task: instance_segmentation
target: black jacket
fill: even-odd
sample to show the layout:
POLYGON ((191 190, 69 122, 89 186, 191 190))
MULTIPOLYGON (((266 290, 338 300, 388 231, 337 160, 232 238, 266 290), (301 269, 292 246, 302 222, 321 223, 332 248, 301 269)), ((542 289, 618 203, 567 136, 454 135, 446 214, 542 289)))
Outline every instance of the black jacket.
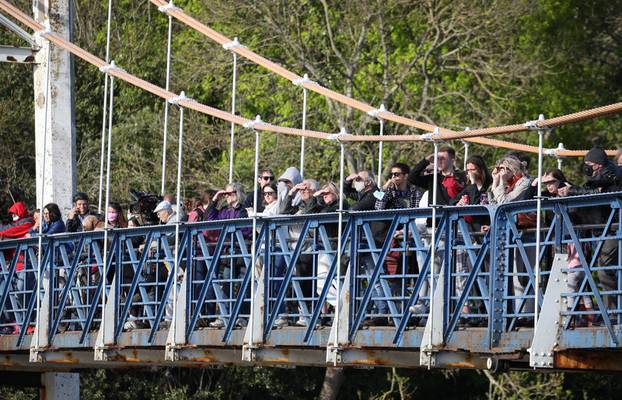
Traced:
MULTIPOLYGON (((410 172, 409 177, 409 183, 417 186, 429 191, 429 199, 432 199, 433 179, 433 174, 425 175, 423 173, 430 163, 430 162, 423 158, 410 172)), ((448 193, 446 188, 442 185, 443 179, 443 175, 438 171, 438 182, 437 201, 437 205, 450 205, 452 199, 448 193)), ((454 169, 454 178, 464 186, 466 183, 466 175, 462 170, 454 169)))
MULTIPOLYGON (((70 219, 68 218, 66 221, 66 231, 69 232, 82 232, 83 230, 83 226, 79 216, 78 213, 74 213, 74 218, 70 219)), ((90 210, 88 210, 85 216, 85 217, 91 215, 95 216, 99 215, 97 213, 90 210)))
MULTIPOLYGON (((469 184, 458 194, 457 194, 455 198, 451 200, 451 205, 456 205, 464 195, 467 195, 469 199, 469 205, 477 205, 481 204, 482 199, 482 195, 486 195, 489 188, 489 186, 484 186, 480 189, 474 184, 469 184)), ((473 231, 478 232, 480 231, 482 225, 490 225, 490 218, 487 216, 476 216, 471 218, 471 224, 473 231)))
POLYGON ((350 206, 350 210, 355 211, 365 211, 374 210, 375 208, 376 199, 373 194, 379 188, 375 185, 369 190, 367 192, 361 193, 358 192, 353 188, 352 181, 344 181, 344 194, 349 198, 356 202, 350 206))

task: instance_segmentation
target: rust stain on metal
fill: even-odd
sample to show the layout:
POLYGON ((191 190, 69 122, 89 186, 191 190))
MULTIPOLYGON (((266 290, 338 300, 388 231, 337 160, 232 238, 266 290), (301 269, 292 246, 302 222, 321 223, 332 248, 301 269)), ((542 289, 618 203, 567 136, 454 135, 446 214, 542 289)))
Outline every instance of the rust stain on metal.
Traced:
POLYGON ((559 351, 555 353, 555 368, 564 369, 587 370, 593 370, 622 371, 622 352, 615 350, 608 351, 606 350, 589 349, 581 350, 577 349, 575 350, 569 350, 559 351))

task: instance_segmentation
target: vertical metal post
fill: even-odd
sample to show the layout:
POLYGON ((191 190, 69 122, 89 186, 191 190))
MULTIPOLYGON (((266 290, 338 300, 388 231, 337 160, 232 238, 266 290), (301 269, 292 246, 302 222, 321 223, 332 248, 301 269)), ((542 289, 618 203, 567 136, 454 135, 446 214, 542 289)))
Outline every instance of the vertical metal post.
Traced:
MULTIPOLYGON (((255 273, 256 255, 257 251, 256 247, 257 235, 257 208, 259 200, 258 195, 259 163, 259 153, 260 135, 258 130, 254 129, 255 137, 255 146, 254 169, 253 203, 253 224, 251 250, 251 292, 250 296, 251 300, 249 321, 250 329, 250 339, 249 343, 252 350, 255 343, 254 332, 255 319, 254 304, 256 281, 255 273)), ((265 270, 269 265, 264 265, 265 270)))
MULTIPOLYGON (((541 237, 541 216, 542 188, 541 179, 543 172, 543 140, 545 129, 541 127, 538 127, 539 144, 538 145, 538 172, 537 176, 538 182, 537 190, 536 235, 535 263, 534 264, 535 276, 534 291, 535 289, 534 312, 534 337, 537 325, 539 310, 539 292, 540 288, 539 284, 540 276, 540 251, 541 243, 540 245, 541 237)), ((539 119, 540 121, 544 120, 544 116, 540 114, 539 119)))
MULTIPOLYGON (((109 75, 110 83, 110 92, 108 120, 107 156, 105 198, 104 223, 104 239, 102 275, 100 278, 102 281, 102 308, 101 331, 105 333, 105 327, 106 321, 103 316, 106 303, 106 288, 107 270, 108 248, 108 223, 107 212, 110 201, 110 181, 111 159, 112 124, 113 120, 114 90, 114 77, 109 75)), ((114 60, 110 63, 114 66, 114 60)))
MULTIPOLYGON (((229 172, 229 183, 233 182, 234 151, 235 129, 235 124, 231 121, 230 132, 230 149, 229 172)), ((233 68, 232 91, 232 95, 231 114, 235 115, 236 96, 237 76, 237 54, 233 51, 233 68)), ((234 40, 234 43, 237 42, 237 36, 234 40)))
MULTIPOLYGON (((162 164, 161 187, 160 194, 164 196, 166 185, 166 164, 167 152, 168 130, 169 108, 169 102, 165 99, 164 106, 164 115, 163 138, 162 164)), ((169 14, 168 19, 167 51, 166 66, 165 88, 168 92, 170 88, 171 57, 172 37, 172 18, 169 14)), ((168 3, 172 5, 172 1, 168 3)))
MULTIPOLYGON (((50 103, 50 97, 51 93, 50 88, 50 75, 51 47, 51 43, 49 43, 46 68, 46 81, 45 85, 46 89, 45 102, 45 110, 43 148, 43 159, 41 177, 41 190, 38 207, 40 211, 39 217, 38 242, 37 267, 37 285, 36 300, 37 304, 36 325, 36 331, 35 352, 39 352, 40 342, 40 310, 41 300, 40 296, 41 288, 41 281, 43 277, 42 272, 43 269, 41 264, 42 260, 42 228, 45 187, 46 157, 47 153, 47 144, 48 118, 50 103)), ((52 251, 49 247, 47 251, 52 251)))
MULTIPOLYGON (((306 130, 307 106, 307 97, 308 93, 306 88, 303 87, 303 103, 302 126, 302 131, 306 130)), ((305 136, 301 137, 300 161, 300 169, 299 167, 301 177, 304 179, 304 172, 305 150, 305 136)))
MULTIPOLYGON (((467 165, 467 160, 469 157, 469 142, 465 141, 467 140, 462 140, 462 142, 464 146, 464 154, 463 167, 463 171, 466 171, 467 165)), ((469 131, 470 129, 471 128, 467 127, 466 126, 465 131, 469 131)))
MULTIPOLYGON (((383 161, 383 141, 379 141, 378 154, 378 168, 377 173, 378 187, 382 187, 382 183, 383 161)), ((383 136, 384 134, 384 120, 381 118, 379 118, 380 127, 379 132, 379 136, 383 136)))
MULTIPOLYGON (((101 213, 103 184, 104 164, 105 141, 106 133, 108 88, 108 75, 104 74, 104 90, 102 123, 101 138, 100 161, 100 172, 98 198, 98 213, 101 213)), ((112 8, 112 0, 109 0, 108 5, 107 25, 105 63, 109 63, 110 53, 111 20, 112 8)))
MULTIPOLYGON (((430 292, 429 290, 430 306, 429 319, 431 328, 429 332, 429 346, 428 351, 432 351, 434 325, 434 276, 436 252, 435 243, 436 245, 436 222, 438 175, 438 143, 435 139, 433 142, 434 148, 433 170, 432 205, 432 217, 430 253, 430 292)), ((432 357, 428 357, 428 369, 431 369, 432 365, 432 357)), ((440 129, 436 128, 434 134, 437 135, 440 129)))
MULTIPOLYGON (((342 257, 341 252, 342 242, 343 220, 343 214, 344 194, 343 190, 344 174, 344 144, 340 142, 340 167, 339 190, 338 228, 337 239, 336 256, 337 260, 336 261, 337 289, 336 297, 337 295, 334 319, 336 326, 336 334, 335 345, 337 346, 341 343, 339 335, 340 330, 339 327, 340 321, 339 314, 340 310, 341 290, 341 259, 342 257)), ((334 360, 334 365, 337 366, 337 356, 334 360)), ((326 282, 327 285, 332 285, 332 282, 326 282)), ((342 133, 346 132, 342 127, 342 133)))
MULTIPOLYGON (((179 108, 180 112, 179 127, 178 150, 178 156, 176 186, 176 198, 177 220, 175 226, 175 242, 173 280, 173 311, 171 329, 172 329, 173 347, 176 345, 176 328, 177 304, 178 288, 177 279, 179 268, 179 235, 181 208, 181 189, 182 167, 183 136, 184 130, 184 109, 180 104, 179 108)), ((186 97, 182 90, 180 97, 186 97)), ((188 268, 191 268, 187 262, 188 268)))

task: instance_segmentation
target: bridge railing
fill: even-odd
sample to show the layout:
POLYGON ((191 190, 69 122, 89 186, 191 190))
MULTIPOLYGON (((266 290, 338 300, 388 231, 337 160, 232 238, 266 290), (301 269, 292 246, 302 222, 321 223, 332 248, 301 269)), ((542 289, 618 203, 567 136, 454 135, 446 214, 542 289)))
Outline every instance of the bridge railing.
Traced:
POLYGON ((179 225, 179 250, 175 252, 175 226, 157 226, 109 231, 104 277, 104 231, 44 237, 41 257, 43 268, 39 271, 37 238, 0 242, 0 328, 18 333, 19 347, 37 324, 36 277, 42 276, 39 327, 45 332, 43 345, 52 345, 59 332, 79 331, 81 346, 89 346, 89 333, 101 329, 102 313, 109 332, 104 334, 104 344, 114 345, 125 331, 148 329, 145 345, 154 344, 158 331, 169 328, 175 318, 177 345, 192 344, 196 331, 219 328, 217 336, 221 344, 241 345, 240 335, 231 336, 236 329, 244 330, 251 315, 251 285, 255 278, 255 341, 268 342, 275 330, 287 324, 299 326, 305 331, 298 345, 317 345, 314 335, 323 327, 334 328, 337 317, 342 331, 337 337, 340 344, 355 343, 367 337, 358 335, 375 326, 392 337, 383 344, 391 347, 418 346, 425 342, 437 348, 455 348, 456 333, 468 327, 482 327, 487 333, 486 345, 476 350, 519 350, 521 345, 508 339, 513 332, 533 326, 536 278, 538 282, 540 321, 549 313, 546 304, 551 291, 550 276, 558 269, 574 282, 572 291, 567 285, 554 293, 569 305, 560 312, 562 332, 586 325, 602 325, 615 345, 619 344, 616 328, 622 321, 621 263, 620 193, 543 200, 538 278, 535 266, 535 201, 518 202, 497 206, 444 207, 437 209, 436 260, 430 258, 432 210, 427 208, 376 212, 344 212, 341 236, 341 265, 337 265, 338 214, 261 218, 256 221, 254 266, 252 253, 252 219, 179 225), (433 332, 430 338, 417 343, 403 340, 417 325, 433 332), (335 316, 337 301, 345 314, 335 316), (178 257, 178 275, 173 274, 176 253, 178 257), (435 292, 431 297, 429 291, 433 275, 435 292), (104 288, 107 300, 103 311, 101 305, 104 288))

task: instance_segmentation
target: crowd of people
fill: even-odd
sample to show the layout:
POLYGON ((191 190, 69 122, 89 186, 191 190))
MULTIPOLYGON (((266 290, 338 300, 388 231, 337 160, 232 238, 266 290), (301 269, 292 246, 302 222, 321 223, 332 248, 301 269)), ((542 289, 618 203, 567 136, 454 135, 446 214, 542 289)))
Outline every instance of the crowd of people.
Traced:
MULTIPOLYGON (((542 185, 544 197, 559 197, 595 193, 622 191, 622 158, 619 153, 612 162, 601 148, 594 147, 584 157, 583 169, 586 179, 584 185, 576 185, 568 181, 560 169, 549 169, 540 178, 529 175, 530 157, 520 152, 507 153, 490 170, 482 157, 475 154, 466 160, 466 172, 456 168, 456 152, 451 146, 441 146, 438 152, 438 171, 433 170, 433 154, 423 158, 413 168, 401 162, 391 165, 387 179, 380 187, 371 171, 361 171, 348 175, 343 183, 343 210, 360 211, 430 207, 435 196, 437 206, 456 206, 498 204, 531 199, 536 196, 538 185, 542 185), (434 173, 438 183, 434 197, 434 173)), ((240 183, 229 183, 221 190, 209 189, 180 203, 179 208, 174 195, 164 195, 151 210, 137 202, 125 210, 120 203, 111 202, 105 212, 98 214, 91 209, 88 196, 82 192, 75 195, 73 207, 64 221, 58 205, 51 203, 31 213, 23 202, 16 202, 7 210, 12 221, 0 227, 0 239, 14 239, 61 233, 144 226, 154 222, 172 225, 182 222, 188 223, 242 218, 329 213, 340 210, 340 184, 332 182, 321 184, 316 179, 302 178, 297 168, 289 167, 278 178, 271 168, 262 169, 258 178, 257 193, 247 193, 240 183)), ((321 252, 314 261, 313 254, 303 250, 296 264, 296 276, 317 275, 316 292, 320 293, 324 286, 331 260, 330 256, 321 252)), ((391 324, 386 297, 379 282, 374 285, 373 309, 375 317, 369 319, 365 324, 382 325, 391 324)), ((513 293, 520 297, 527 289, 526 267, 521 257, 514 257, 513 293)), ((605 240, 598 260, 600 265, 613 265, 617 263, 618 244, 616 240, 605 240)), ((603 290, 614 290, 617 286, 616 270, 599 270, 599 282, 603 290)), ((420 299, 410 310, 415 315, 424 314, 429 310, 427 281, 421 289, 420 299)), ((488 216, 469 218, 469 227, 474 232, 487 233, 490 223, 488 216)), ((388 253, 384 266, 384 274, 395 274, 399 264, 399 254, 388 253)), ((301 317, 296 321, 290 321, 282 308, 274 325, 281 327, 291 323, 305 327, 309 319, 301 317)), ((535 214, 519 214, 517 223, 520 228, 535 227, 535 214)), ((609 213, 605 208, 589 214, 589 223, 605 223, 609 213)), ((568 266, 572 268, 580 266, 577 249, 568 244, 568 266)), ((360 255, 359 264, 366 273, 371 273, 375 263, 370 255, 360 255)), ((275 257, 273 274, 278 277, 285 274, 286 265, 284 257, 275 257)), ((16 263, 17 288, 24 290, 23 259, 16 263)), ((584 276, 578 268, 569 283, 570 290, 576 291, 584 276)), ((456 271, 465 276, 470 267, 468 260, 456 260, 456 271)), ((300 280, 305 298, 311 298, 313 287, 309 280, 300 280)), ((208 290, 208 314, 213 314, 215 306, 213 287, 208 290)), ((290 240, 295 241, 301 234, 300 229, 292 227, 286 232, 290 240)), ((207 242, 216 243, 219 232, 206 231, 205 235, 207 242)), ((417 226, 424 233, 431 230, 431 220, 424 221, 417 226)), ((580 305, 587 311, 592 307, 590 296, 585 296, 580 305)), ((208 325, 217 328, 225 326, 223 319, 215 318, 208 325)), ((195 272, 195 278, 202 279, 207 271, 204 266, 195 272)), ((533 302, 526 302, 522 310, 527 313, 533 312, 533 302)), ((464 286, 465 277, 456 282, 457 291, 464 286)), ((336 298, 336 288, 330 287, 329 297, 336 298)), ((248 229, 242 233, 248 240, 253 233, 248 229)), ((395 233, 395 241, 401 240, 402 231, 395 233)), ((384 240, 382 232, 386 227, 379 227, 378 236, 384 240)), ((278 282, 273 288, 272 297, 279 289, 278 282)), ((474 305, 464 304, 464 312, 474 305)), ((435 270, 441 261, 434 260, 435 270)), ((239 324, 244 325, 245 321, 240 317, 239 324)), ((3 328, 2 333, 12 333, 3 328)), ((241 313, 248 314, 248 308, 241 313)), ((256 273, 261 274, 261 266, 256 273)))

